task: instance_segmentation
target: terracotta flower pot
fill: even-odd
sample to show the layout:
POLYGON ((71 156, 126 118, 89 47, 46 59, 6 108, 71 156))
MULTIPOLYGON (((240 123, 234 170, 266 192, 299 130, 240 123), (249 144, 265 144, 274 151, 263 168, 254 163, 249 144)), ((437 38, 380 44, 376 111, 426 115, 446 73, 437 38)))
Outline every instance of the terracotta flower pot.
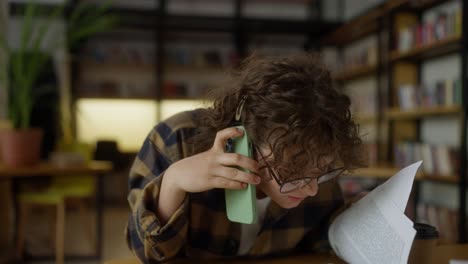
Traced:
POLYGON ((42 129, 38 128, 33 128, 26 130, 8 130, 0 131, 0 144, 3 161, 6 165, 11 166, 17 167, 26 166, 31 166, 37 164, 40 160, 40 156, 42 139, 43 133, 42 129))

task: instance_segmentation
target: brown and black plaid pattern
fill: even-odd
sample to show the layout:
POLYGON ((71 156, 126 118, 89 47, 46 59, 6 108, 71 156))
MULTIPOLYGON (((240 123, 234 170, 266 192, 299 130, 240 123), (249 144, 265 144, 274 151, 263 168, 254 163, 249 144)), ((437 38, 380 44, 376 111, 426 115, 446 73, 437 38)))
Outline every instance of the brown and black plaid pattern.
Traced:
MULTIPOLYGON (((128 245, 143 263, 161 262, 177 256, 184 257, 199 258, 236 256, 240 242, 241 224, 231 222, 227 219, 225 210, 224 189, 215 189, 201 193, 192 193, 187 196, 184 202, 163 227, 154 213, 161 181, 165 171, 171 163, 186 157, 190 146, 187 141, 195 132, 194 121, 199 110, 178 114, 159 124, 152 130, 144 142, 135 160, 130 173, 128 199, 132 212, 129 218, 126 234, 128 245)), ((343 200, 340 188, 336 182, 322 184, 317 196, 307 198, 300 206, 288 210, 281 208, 272 201, 268 207, 263 224, 255 242, 248 255, 257 256, 287 253, 295 250, 319 251, 328 250, 327 235, 328 226, 333 213, 343 206, 343 200)))

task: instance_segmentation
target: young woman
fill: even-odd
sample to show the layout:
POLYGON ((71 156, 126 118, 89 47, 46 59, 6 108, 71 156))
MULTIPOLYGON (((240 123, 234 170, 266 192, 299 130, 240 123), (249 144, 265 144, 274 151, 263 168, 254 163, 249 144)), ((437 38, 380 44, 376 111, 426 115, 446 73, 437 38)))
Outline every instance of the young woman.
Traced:
POLYGON ((130 173, 130 189, 128 198, 132 212, 127 227, 127 241, 129 246, 143 262, 162 261, 177 257, 201 258, 244 255, 257 256, 285 253, 302 250, 310 252, 327 249, 327 230, 333 216, 344 204, 341 192, 336 179, 344 171, 363 166, 358 128, 350 115, 350 99, 340 90, 333 86, 329 71, 319 62, 316 56, 308 54, 299 54, 290 56, 269 58, 255 56, 248 59, 233 76, 229 85, 215 91, 213 107, 180 113, 159 124, 150 132, 136 158, 130 173), (231 222, 227 219, 224 193, 224 189, 245 189, 247 183, 256 185, 258 222, 250 225, 231 222), (242 131, 232 127, 236 120, 236 111, 240 122, 245 128, 254 150, 254 159, 233 153, 226 153, 225 148, 229 139, 242 136, 242 131), (248 169, 250 173, 234 168, 235 166, 248 169))

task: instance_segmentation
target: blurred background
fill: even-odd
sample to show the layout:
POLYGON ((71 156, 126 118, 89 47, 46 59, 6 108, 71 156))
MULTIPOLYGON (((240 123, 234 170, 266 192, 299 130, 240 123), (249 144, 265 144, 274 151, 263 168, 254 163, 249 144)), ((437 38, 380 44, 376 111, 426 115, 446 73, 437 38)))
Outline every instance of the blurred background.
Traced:
POLYGON ((56 254, 65 254, 65 262, 97 263, 100 256, 103 260, 132 257, 125 244, 124 230, 129 211, 126 199, 129 168, 145 137, 155 124, 177 112, 210 105, 203 97, 207 90, 222 86, 230 69, 235 68, 243 58, 255 52, 275 56, 304 51, 319 52, 323 61, 331 70, 335 84, 346 91, 352 99, 352 114, 359 124, 370 167, 347 173, 340 181, 347 199, 364 190, 371 190, 403 167, 419 160, 424 160, 416 181, 406 213, 413 220, 430 223, 438 228, 443 243, 466 242, 466 101, 466 77, 461 74, 467 71, 466 22, 462 21, 467 9, 461 0, 176 0, 1 0, 0 5, 0 202, 0 263, 15 260, 53 262, 56 254), (22 145, 26 145, 27 153, 32 153, 35 144, 25 140, 15 145, 6 132, 31 130, 40 127, 39 146, 35 161, 18 161, 10 157, 22 145))

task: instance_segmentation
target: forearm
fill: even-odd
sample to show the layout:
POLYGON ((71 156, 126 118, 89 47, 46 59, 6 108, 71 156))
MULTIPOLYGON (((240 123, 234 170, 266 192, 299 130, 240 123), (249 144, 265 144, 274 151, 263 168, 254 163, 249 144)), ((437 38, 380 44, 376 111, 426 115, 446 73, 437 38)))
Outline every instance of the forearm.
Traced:
POLYGON ((135 255, 139 257, 142 262, 146 263, 150 260, 162 261, 175 257, 185 243, 188 226, 187 216, 186 215, 188 203, 187 199, 183 202, 180 205, 165 223, 162 222, 159 216, 156 212, 157 204, 161 193, 162 181, 165 175, 162 174, 147 183, 143 189, 131 189, 129 196, 129 201, 132 213, 127 226, 127 241, 129 248, 131 248, 135 255))
POLYGON ((176 176, 175 172, 169 167, 166 171, 162 179, 159 197, 159 201, 156 201, 157 206, 156 213, 163 226, 176 211, 180 206, 184 200, 186 195, 185 191, 177 187, 175 180, 176 176))

